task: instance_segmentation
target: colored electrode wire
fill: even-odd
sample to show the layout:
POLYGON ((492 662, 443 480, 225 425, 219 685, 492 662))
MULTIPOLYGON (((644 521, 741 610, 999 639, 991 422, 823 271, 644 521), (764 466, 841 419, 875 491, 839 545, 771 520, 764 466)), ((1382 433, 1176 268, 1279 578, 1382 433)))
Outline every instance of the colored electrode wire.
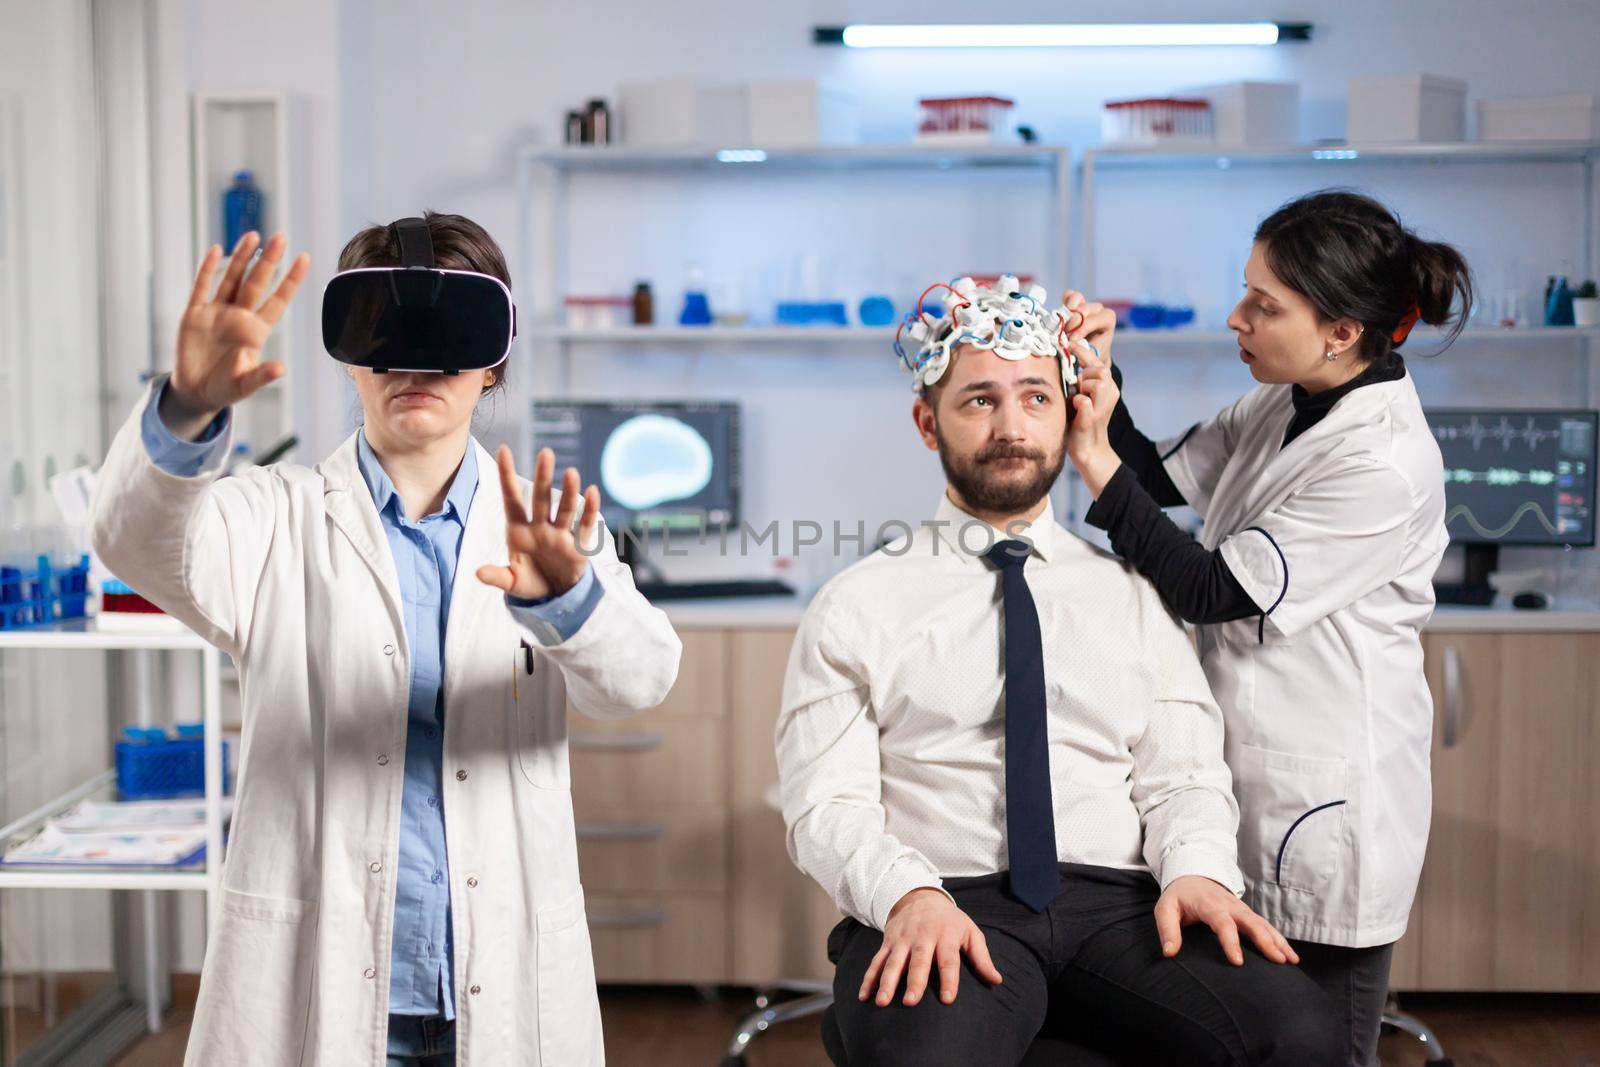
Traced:
POLYGON ((1005 359, 1016 360, 1032 356, 1058 358, 1065 396, 1075 396, 1080 366, 1074 345, 1099 355, 1092 343, 1067 338, 1075 312, 1063 306, 1045 309, 1046 289, 1036 285, 1022 293, 1016 275, 1002 275, 993 286, 980 286, 970 277, 928 285, 898 328, 892 345, 902 365, 912 373, 917 392, 940 381, 948 367, 951 353, 962 344, 993 351, 1005 359), (943 288, 941 315, 930 316, 923 305, 930 293, 943 288), (903 342, 907 337, 917 345, 915 357, 908 353, 903 342))

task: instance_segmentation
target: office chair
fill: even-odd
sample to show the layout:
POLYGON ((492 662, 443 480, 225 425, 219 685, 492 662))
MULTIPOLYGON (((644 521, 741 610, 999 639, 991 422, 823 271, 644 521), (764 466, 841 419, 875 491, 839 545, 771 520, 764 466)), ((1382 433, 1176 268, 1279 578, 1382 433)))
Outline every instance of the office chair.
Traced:
MULTIPOLYGON (((833 998, 831 982, 811 979, 780 980, 757 991, 754 1010, 739 1023, 720 1067, 743 1067, 749 1044, 775 1024, 821 1014, 824 1046, 833 1063, 842 1067, 845 1063, 842 1041, 832 1010, 833 998), (787 991, 801 994, 793 999, 777 1002, 772 997, 787 991)), ((1092 1049, 1049 1037, 1041 1037, 1030 1047, 1022 1067, 1117 1067, 1115 1061, 1092 1049)), ((1431 1029, 1419 1019, 1400 1010, 1394 993, 1390 995, 1382 1017, 1383 1028, 1410 1034, 1423 1045, 1427 1067, 1454 1067, 1431 1029)), ((765 802, 771 809, 782 810, 776 782, 770 784, 762 795, 765 802)))
POLYGON ((1409 1034, 1422 1044, 1426 1058, 1425 1067, 1453 1067, 1453 1061, 1446 1055, 1442 1045, 1428 1026, 1419 1019, 1400 1010, 1396 996, 1391 993, 1382 1016, 1382 1026, 1385 1031, 1393 1030, 1409 1034))
MULTIPOLYGON (((774 1024, 821 1014, 823 1043, 831 1061, 839 1067, 847 1067, 842 1041, 832 1010, 833 997, 830 983, 810 980, 784 981, 759 992, 756 999, 757 1010, 743 1020, 735 1033, 721 1067, 743 1067, 745 1054, 751 1042, 774 1024), (788 990, 802 993, 797 998, 779 1003, 773 1003, 772 994, 788 990)), ((1055 1038, 1041 1037, 1032 1045, 1023 1061, 1023 1067, 1116 1067, 1115 1061, 1094 1050, 1055 1038)), ((1400 1010, 1393 994, 1381 1018, 1384 1029, 1409 1034, 1423 1045, 1426 1067, 1453 1067, 1453 1063, 1430 1028, 1418 1018, 1400 1010)))

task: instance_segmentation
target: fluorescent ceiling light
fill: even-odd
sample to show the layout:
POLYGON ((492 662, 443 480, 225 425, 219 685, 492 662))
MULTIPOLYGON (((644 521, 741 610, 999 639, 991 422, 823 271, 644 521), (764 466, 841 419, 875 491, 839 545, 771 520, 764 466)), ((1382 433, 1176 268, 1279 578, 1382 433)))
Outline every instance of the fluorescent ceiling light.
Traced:
POLYGON ((766 161, 768 153, 759 149, 723 149, 718 151, 716 157, 719 162, 726 163, 757 163, 766 161))
POLYGON ((814 28, 814 43, 865 48, 1108 47, 1271 46, 1283 40, 1309 40, 1311 25, 1306 23, 1242 22, 1238 23, 1022 24, 939 24, 917 25, 861 24, 814 28))

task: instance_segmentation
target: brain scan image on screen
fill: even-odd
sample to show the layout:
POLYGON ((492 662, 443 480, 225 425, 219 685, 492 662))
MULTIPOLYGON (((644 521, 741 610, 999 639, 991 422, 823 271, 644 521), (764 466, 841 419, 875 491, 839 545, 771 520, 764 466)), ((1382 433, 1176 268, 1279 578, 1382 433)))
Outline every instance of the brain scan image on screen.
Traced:
POLYGON ((713 472, 713 454, 710 445, 696 429, 676 418, 654 412, 631 417, 616 428, 602 450, 600 461, 601 482, 606 494, 619 504, 633 510, 642 510, 698 494, 709 485, 713 472))

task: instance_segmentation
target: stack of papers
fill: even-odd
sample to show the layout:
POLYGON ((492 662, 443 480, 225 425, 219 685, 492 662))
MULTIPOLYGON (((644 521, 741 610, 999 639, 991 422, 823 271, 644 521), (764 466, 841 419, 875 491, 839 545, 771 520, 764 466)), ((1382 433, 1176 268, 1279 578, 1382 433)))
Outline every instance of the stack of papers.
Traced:
POLYGON ((150 831, 123 833, 103 833, 65 832, 53 826, 46 826, 43 830, 17 847, 7 851, 0 862, 8 865, 47 866, 184 867, 203 860, 205 849, 204 828, 182 831, 150 831))
MULTIPOLYGON (((0 864, 23 866, 146 867, 182 868, 199 864, 205 857, 204 800, 164 800, 117 803, 86 801, 49 821, 38 833, 3 853, 0 864)), ((223 800, 223 819, 231 813, 231 799, 223 800)))

